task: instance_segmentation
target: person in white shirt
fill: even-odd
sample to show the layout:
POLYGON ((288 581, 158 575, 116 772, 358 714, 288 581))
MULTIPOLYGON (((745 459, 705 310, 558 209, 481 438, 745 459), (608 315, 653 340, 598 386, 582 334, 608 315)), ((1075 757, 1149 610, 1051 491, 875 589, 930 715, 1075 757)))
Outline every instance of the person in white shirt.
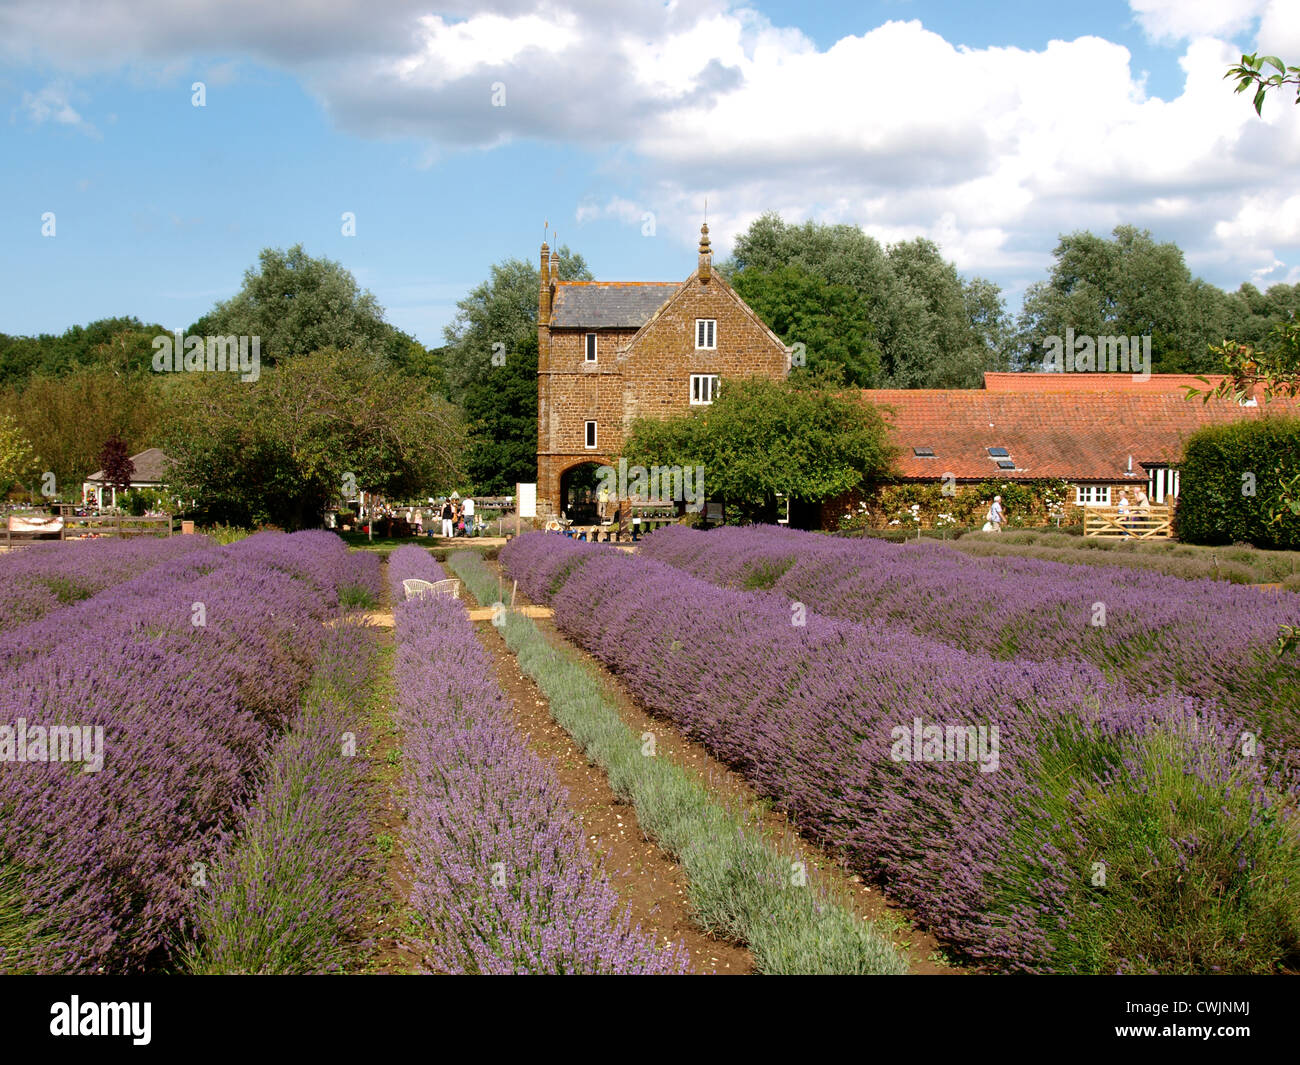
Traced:
POLYGON ((1000 533, 1002 527, 1006 520, 1005 513, 1000 495, 996 495, 988 513, 988 521, 993 526, 992 531, 1000 533))
POLYGON ((462 512, 467 536, 474 536, 474 524, 475 504, 473 498, 467 496, 463 502, 463 508, 462 512))

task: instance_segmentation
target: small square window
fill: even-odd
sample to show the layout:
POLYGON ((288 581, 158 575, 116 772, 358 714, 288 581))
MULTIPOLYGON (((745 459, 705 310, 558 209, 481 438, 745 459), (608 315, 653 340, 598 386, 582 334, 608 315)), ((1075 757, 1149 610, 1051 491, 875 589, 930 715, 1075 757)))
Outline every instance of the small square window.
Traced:
POLYGON ((585 362, 597 362, 597 333, 587 333, 585 336, 585 362))
POLYGON ((696 342, 695 346, 697 350, 711 350, 716 348, 716 319, 696 319, 696 342))
POLYGON ((987 451, 990 457, 997 458, 1005 458, 1009 456, 1009 451, 1004 447, 988 447, 987 451))
POLYGON ((597 446, 597 421, 585 421, 585 448, 594 450, 597 446))
POLYGON ((704 375, 700 374, 690 376, 690 405, 705 405, 712 404, 716 398, 720 379, 719 375, 704 375))
POLYGON ((913 452, 915 457, 935 457, 935 452, 933 448, 929 447, 913 447, 913 452))
POLYGON ((1014 460, 1008 459, 1001 459, 996 462, 999 469, 1006 469, 1010 470, 1016 468, 1016 464, 1014 460))

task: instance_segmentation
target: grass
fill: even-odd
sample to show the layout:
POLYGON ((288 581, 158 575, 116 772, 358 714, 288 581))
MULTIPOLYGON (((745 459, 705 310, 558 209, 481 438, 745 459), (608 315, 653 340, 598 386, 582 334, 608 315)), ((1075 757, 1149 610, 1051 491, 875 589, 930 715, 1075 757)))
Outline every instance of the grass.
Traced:
MULTIPOLYGON (((613 791, 634 805, 640 825, 681 865, 688 879, 688 895, 697 923, 705 929, 749 946, 759 972, 770 974, 905 974, 908 965, 877 926, 861 920, 805 877, 797 851, 776 846, 763 832, 756 811, 735 813, 722 806, 699 777, 672 762, 644 754, 641 736, 626 725, 617 710, 603 697, 599 679, 587 665, 553 646, 530 619, 509 612, 502 631, 522 670, 533 678, 548 699, 552 716, 607 775, 613 791)), ((449 559, 452 569, 481 604, 489 605, 497 600, 497 580, 473 552, 458 552, 449 559)))

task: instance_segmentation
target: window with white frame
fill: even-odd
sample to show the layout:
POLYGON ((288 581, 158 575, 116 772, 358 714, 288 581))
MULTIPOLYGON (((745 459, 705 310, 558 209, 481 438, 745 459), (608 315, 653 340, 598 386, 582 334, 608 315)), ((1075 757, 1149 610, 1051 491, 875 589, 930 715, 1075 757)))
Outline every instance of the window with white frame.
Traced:
POLYGON ((594 450, 597 446, 597 421, 585 421, 585 448, 594 450))
POLYGON ((1091 485, 1081 484, 1076 486, 1076 505, 1083 506, 1087 505, 1106 506, 1110 505, 1110 497, 1111 489, 1109 485, 1091 485))
POLYGON ((695 346, 697 350, 711 350, 716 348, 716 319, 696 319, 696 341, 695 346))
POLYGON ((695 374, 690 376, 690 405, 705 405, 713 403, 717 396, 720 378, 716 375, 695 374))
POLYGON ((591 363, 597 362, 597 334, 593 332, 585 334, 585 361, 591 363))
POLYGON ((1175 469, 1165 466, 1153 466, 1148 469, 1148 496, 1152 503, 1163 504, 1177 496, 1179 491, 1179 472, 1175 469))

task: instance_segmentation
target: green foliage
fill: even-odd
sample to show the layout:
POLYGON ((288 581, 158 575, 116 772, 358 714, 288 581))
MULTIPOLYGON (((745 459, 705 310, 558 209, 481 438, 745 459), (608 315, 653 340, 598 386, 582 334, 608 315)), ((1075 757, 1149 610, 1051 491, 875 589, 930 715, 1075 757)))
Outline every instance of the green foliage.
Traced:
POLYGON ((500 365, 489 363, 489 371, 466 381, 463 393, 463 405, 470 436, 465 457, 465 468, 474 492, 493 495, 514 494, 516 483, 534 483, 537 476, 537 382, 538 346, 536 329, 531 329, 522 335, 517 345, 501 353, 500 365))
POLYGON ((843 394, 833 378, 810 374, 799 380, 781 382, 763 378, 725 379, 713 405, 663 421, 641 419, 634 423, 623 452, 630 465, 703 466, 708 498, 724 500, 749 520, 775 521, 778 495, 812 502, 842 494, 888 471, 893 457, 885 424, 877 409, 843 394))
MULTIPOLYGON (((774 312, 782 315, 787 289, 806 289, 813 310, 790 313, 799 328, 816 333, 828 364, 844 356, 847 381, 860 385, 872 359, 850 361, 823 333, 833 330, 837 313, 848 323, 847 352, 871 351, 859 345, 858 333, 867 323, 880 354, 880 371, 874 383, 890 387, 979 387, 983 371, 1004 368, 1008 325, 1000 289, 980 277, 965 283, 933 242, 921 239, 896 244, 887 249, 853 225, 788 224, 771 212, 757 219, 736 241, 732 260, 718 267, 743 296, 752 283, 762 300, 770 289, 774 312), (811 288, 808 277, 824 282, 825 289, 811 288), (795 271, 784 277, 769 277, 787 268, 795 271), (758 282, 743 280, 746 274, 758 275, 758 282), (856 293, 856 300, 842 294, 844 288, 856 293)), ((805 340, 811 361, 818 353, 811 341, 805 340)))
POLYGON ((171 487, 180 497, 198 500, 198 520, 243 526, 273 524, 288 529, 318 526, 324 508, 340 497, 351 473, 358 489, 402 499, 453 484, 457 476, 462 433, 455 410, 434 393, 432 385, 406 377, 378 357, 331 350, 289 357, 263 372, 258 382, 245 383, 230 375, 187 374, 169 424, 164 448, 173 462, 171 487))
POLYGON ((832 366, 842 367, 847 384, 864 388, 874 387, 880 374, 881 354, 870 319, 867 303, 855 290, 845 285, 833 284, 794 264, 769 271, 745 270, 735 276, 735 290, 786 345, 804 344, 807 369, 814 371, 832 366))
POLYGON ((35 455, 30 444, 15 419, 11 415, 0 414, 0 495, 21 482, 35 471, 35 455))
POLYGON ((119 504, 124 511, 132 516, 141 517, 151 510, 164 509, 170 507, 170 501, 163 493, 151 488, 134 488, 127 492, 124 498, 119 495, 119 504))
POLYGON ((1237 78, 1238 82, 1234 92, 1240 94, 1254 86, 1253 107, 1262 118, 1262 106, 1269 90, 1280 89, 1285 85, 1295 85, 1297 89, 1296 103, 1300 105, 1300 67, 1287 65, 1277 56, 1260 56, 1256 54, 1243 54, 1239 64, 1229 69, 1224 78, 1237 78), (1263 69, 1266 64, 1277 73, 1265 74, 1263 69))
POLYGON ((242 288, 233 298, 219 303, 187 331, 194 335, 259 336, 262 365, 271 365, 283 358, 333 348, 389 357, 402 366, 412 364, 411 339, 383 321, 383 310, 372 293, 360 289, 351 273, 336 261, 308 256, 300 244, 286 250, 266 248, 259 255, 259 267, 246 270, 242 288))
POLYGON ((61 335, 43 334, 32 337, 0 335, 0 385, 16 386, 35 376, 60 377, 78 370, 109 370, 122 374, 126 372, 144 372, 149 369, 153 337, 168 332, 162 325, 144 323, 134 316, 100 319, 83 326, 72 326, 61 335))
POLYGON ((1181 469, 1181 491, 1175 515, 1176 534, 1180 540, 1197 544, 1249 543, 1262 548, 1300 549, 1300 516, 1284 503, 1284 487, 1300 470, 1300 417, 1265 417, 1201 429, 1188 440, 1181 469))

